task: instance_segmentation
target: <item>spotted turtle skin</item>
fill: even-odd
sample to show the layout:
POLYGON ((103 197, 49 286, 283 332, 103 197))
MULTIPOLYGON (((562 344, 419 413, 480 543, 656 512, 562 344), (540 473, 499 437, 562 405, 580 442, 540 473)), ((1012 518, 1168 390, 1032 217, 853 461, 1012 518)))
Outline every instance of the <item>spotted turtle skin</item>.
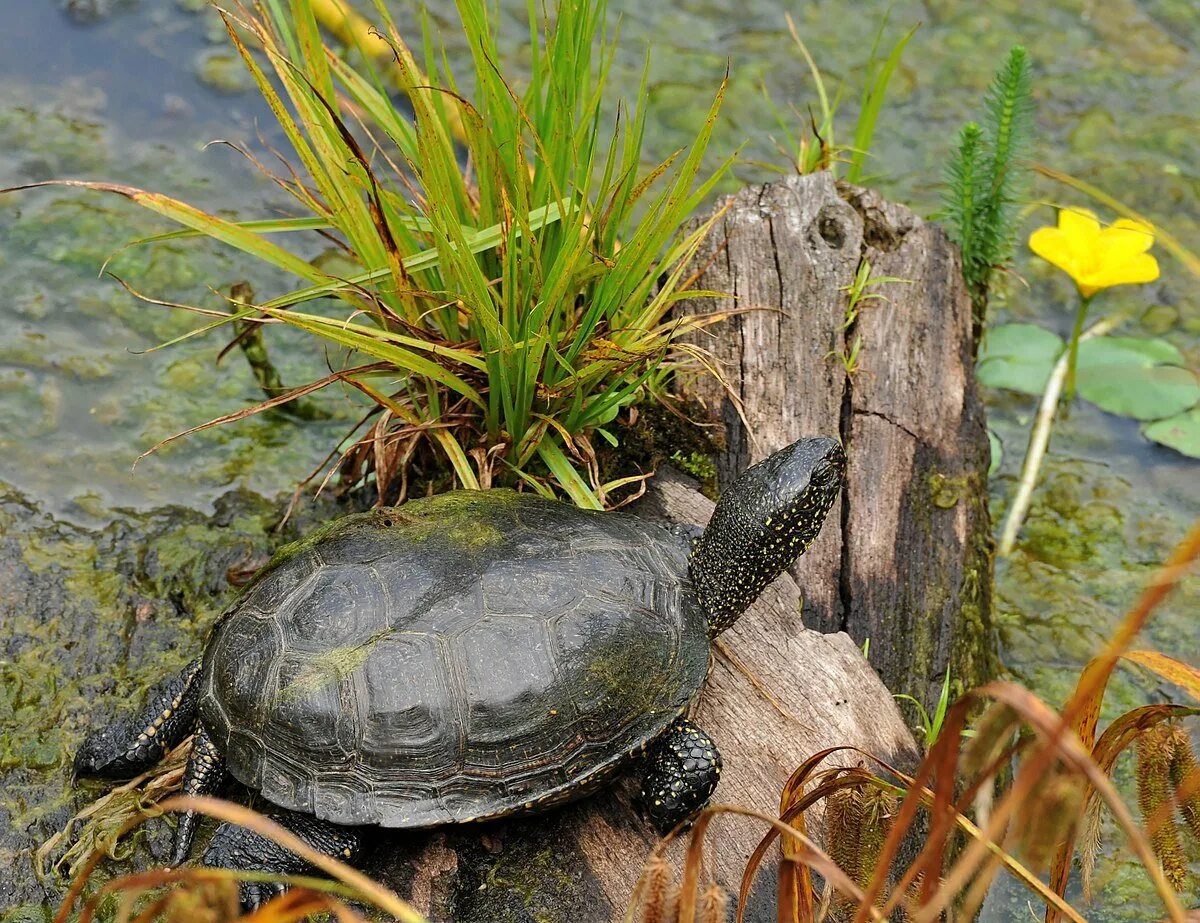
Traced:
POLYGON ((455 492, 344 518, 279 553, 219 622, 204 656, 198 685, 200 722, 235 777, 277 805, 339 824, 415 828, 496 818, 574 799, 590 792, 667 731, 688 709, 705 681, 710 658, 709 627, 688 575, 689 542, 666 528, 620 513, 596 513, 512 491, 455 492))

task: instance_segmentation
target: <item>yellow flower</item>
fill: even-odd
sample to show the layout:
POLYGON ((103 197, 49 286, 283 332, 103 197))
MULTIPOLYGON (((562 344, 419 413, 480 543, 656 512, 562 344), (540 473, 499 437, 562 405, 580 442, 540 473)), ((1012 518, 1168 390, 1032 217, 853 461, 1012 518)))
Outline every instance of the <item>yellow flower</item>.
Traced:
POLYGON ((1154 257, 1147 252, 1154 243, 1154 231, 1151 226, 1137 221, 1122 219, 1107 227, 1102 227, 1096 215, 1089 210, 1073 207, 1058 211, 1058 227, 1042 227, 1033 232, 1028 243, 1033 252, 1065 272, 1074 280, 1083 298, 1089 298, 1099 290, 1117 285, 1149 282, 1159 277, 1159 267, 1154 257))

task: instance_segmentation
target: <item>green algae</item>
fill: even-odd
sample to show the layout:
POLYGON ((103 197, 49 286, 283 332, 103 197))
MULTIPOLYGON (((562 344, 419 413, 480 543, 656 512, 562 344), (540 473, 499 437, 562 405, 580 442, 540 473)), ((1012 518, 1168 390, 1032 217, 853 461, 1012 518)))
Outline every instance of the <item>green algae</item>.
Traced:
POLYGON ((206 85, 216 91, 225 94, 238 94, 253 88, 254 84, 239 55, 225 50, 215 49, 201 54, 197 66, 197 70, 200 80, 206 85))
POLYGON ((548 845, 529 855, 523 851, 508 850, 488 868, 482 886, 495 892, 500 891, 515 895, 536 923, 561 923, 561 918, 552 908, 558 893, 570 893, 575 883, 573 875, 564 865, 562 851, 548 845))
POLYGON ((973 489, 973 479, 967 476, 953 478, 938 472, 933 472, 928 477, 928 483, 931 504, 940 509, 950 509, 957 505, 961 500, 972 495, 968 492, 973 489))
POLYGON ((423 543, 435 540, 449 550, 476 554, 499 546, 506 540, 506 533, 491 521, 504 511, 512 509, 521 498, 517 492, 504 489, 485 491, 453 491, 419 499, 373 514, 379 522, 408 541, 423 543))
POLYGON ((310 656, 299 674, 279 690, 280 700, 286 702, 302 699, 328 686, 340 683, 358 671, 372 654, 378 642, 392 634, 392 629, 384 629, 358 644, 339 646, 310 656))
POLYGON ((588 867, 587 858, 561 836, 560 825, 573 823, 573 810, 568 808, 545 817, 516 821, 506 827, 502 840, 490 849, 481 848, 478 840, 455 843, 457 850, 468 859, 454 896, 453 919, 493 921, 497 923, 574 923, 576 914, 563 910, 593 904, 600 907, 605 899, 588 867))
MULTIPOLYGON (((9 488, 0 491, 0 622, 7 626, 0 666, 0 860, 13 871, 12 883, 0 885, 0 896, 16 903, 56 900, 65 883, 53 875, 40 882, 34 874, 32 855, 94 793, 110 787, 105 783, 71 784, 68 767, 83 734, 96 723, 139 704, 147 688, 197 655, 213 618, 234 591, 225 580, 226 570, 252 552, 260 554, 280 540, 272 530, 279 517, 279 507, 247 493, 226 495, 212 519, 181 508, 146 515, 128 514, 123 521, 94 532, 55 521, 9 488)), ((158 849, 164 832, 160 828, 132 837, 123 862, 110 869, 145 866, 156 861, 148 849, 158 849)))

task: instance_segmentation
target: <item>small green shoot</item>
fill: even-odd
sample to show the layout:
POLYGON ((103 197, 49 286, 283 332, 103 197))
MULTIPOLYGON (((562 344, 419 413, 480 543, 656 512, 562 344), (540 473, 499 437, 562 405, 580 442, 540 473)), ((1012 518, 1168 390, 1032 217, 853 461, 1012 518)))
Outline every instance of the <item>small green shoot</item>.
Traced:
POLYGON ((865 163, 870 151, 888 87, 907 45, 919 26, 914 26, 896 41, 884 58, 880 58, 881 44, 888 21, 887 15, 883 18, 874 38, 866 66, 866 77, 861 91, 859 108, 850 145, 841 145, 837 142, 835 119, 845 88, 839 85, 832 99, 823 76, 792 18, 789 14, 786 19, 790 33, 813 81, 817 97, 817 113, 809 109, 806 118, 793 105, 791 113, 786 115, 773 105, 776 121, 786 142, 786 151, 793 168, 802 175, 827 170, 837 175, 840 162, 848 164, 846 178, 851 183, 862 182, 865 163), (808 123, 808 131, 793 132, 792 122, 808 123))
MULTIPOLYGON (((930 749, 937 741, 941 733, 947 711, 951 703, 950 686, 950 671, 947 667, 939 697, 932 716, 919 700, 909 694, 897 694, 892 696, 899 701, 908 701, 916 708, 920 731, 926 750, 930 749)), ((962 736, 971 736, 969 731, 962 736)))
MULTIPOLYGON (((870 262, 864 258, 860 262, 852 282, 841 289, 847 293, 847 303, 842 330, 848 332, 853 328, 863 308, 875 300, 887 301, 887 297, 880 293, 871 291, 874 287, 890 283, 912 284, 912 280, 891 276, 873 276, 870 262)), ((832 350, 826 354, 826 358, 835 357, 840 361, 847 375, 855 375, 859 370, 859 360, 863 342, 862 335, 855 333, 843 351, 832 350)))

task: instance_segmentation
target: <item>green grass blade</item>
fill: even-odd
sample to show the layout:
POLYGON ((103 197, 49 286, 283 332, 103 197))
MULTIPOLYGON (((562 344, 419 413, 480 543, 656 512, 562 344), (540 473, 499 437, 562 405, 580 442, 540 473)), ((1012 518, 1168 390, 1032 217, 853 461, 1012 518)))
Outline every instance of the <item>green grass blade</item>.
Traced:
POLYGON ((877 68, 872 67, 868 85, 864 90, 863 100, 855 128, 850 164, 846 176, 847 182, 856 183, 861 181, 863 168, 869 153, 877 124, 885 98, 888 85, 899 63, 905 48, 919 26, 914 26, 895 43, 883 65, 877 68))
POLYGON ((574 503, 581 508, 603 510, 603 505, 569 460, 557 443, 556 438, 548 435, 538 444, 537 453, 574 503))
POLYGON ((319 321, 311 316, 259 306, 262 312, 288 324, 379 360, 392 363, 398 370, 421 376, 444 385, 479 406, 487 406, 476 389, 441 365, 397 344, 381 339, 375 332, 363 333, 349 325, 319 321))

